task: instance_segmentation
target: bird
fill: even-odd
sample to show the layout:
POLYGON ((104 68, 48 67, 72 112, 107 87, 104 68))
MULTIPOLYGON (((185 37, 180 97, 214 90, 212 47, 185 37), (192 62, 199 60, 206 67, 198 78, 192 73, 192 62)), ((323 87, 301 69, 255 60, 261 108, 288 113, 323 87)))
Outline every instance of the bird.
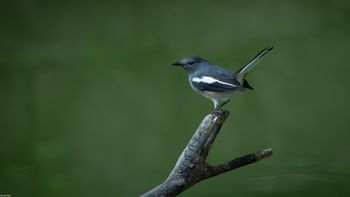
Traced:
POLYGON ((188 77, 189 83, 192 89, 196 92, 212 101, 214 105, 214 112, 218 110, 228 103, 235 92, 243 91, 247 89, 253 90, 253 88, 248 82, 245 78, 248 72, 268 54, 274 47, 267 47, 261 51, 252 59, 246 64, 242 67, 234 72, 231 72, 200 57, 194 56, 185 57, 179 61, 172 63, 172 65, 181 67, 185 69, 188 73, 188 77))

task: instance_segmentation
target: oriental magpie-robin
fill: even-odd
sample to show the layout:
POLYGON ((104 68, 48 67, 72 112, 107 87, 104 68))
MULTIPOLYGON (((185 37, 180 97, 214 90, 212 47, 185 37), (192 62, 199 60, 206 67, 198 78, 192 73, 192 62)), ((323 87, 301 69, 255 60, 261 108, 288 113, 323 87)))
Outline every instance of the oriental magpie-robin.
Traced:
POLYGON ((243 91, 246 89, 253 89, 249 84, 245 78, 246 74, 258 63, 262 60, 265 55, 273 49, 273 47, 269 47, 264 49, 255 56, 251 61, 241 68, 234 72, 230 72, 221 67, 211 63, 208 61, 199 57, 194 56, 186 57, 179 61, 173 63, 172 65, 180 66, 187 70, 189 74, 189 82, 192 88, 197 92, 203 96, 213 101, 215 110, 219 109, 224 105, 228 103, 233 93, 237 91, 243 91))

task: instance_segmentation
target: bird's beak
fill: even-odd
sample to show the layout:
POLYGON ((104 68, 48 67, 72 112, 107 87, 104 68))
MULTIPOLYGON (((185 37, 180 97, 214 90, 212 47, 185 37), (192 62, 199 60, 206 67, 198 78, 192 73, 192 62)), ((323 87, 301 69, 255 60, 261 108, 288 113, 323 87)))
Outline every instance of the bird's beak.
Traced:
POLYGON ((172 63, 172 65, 177 66, 183 66, 183 64, 179 61, 172 63))

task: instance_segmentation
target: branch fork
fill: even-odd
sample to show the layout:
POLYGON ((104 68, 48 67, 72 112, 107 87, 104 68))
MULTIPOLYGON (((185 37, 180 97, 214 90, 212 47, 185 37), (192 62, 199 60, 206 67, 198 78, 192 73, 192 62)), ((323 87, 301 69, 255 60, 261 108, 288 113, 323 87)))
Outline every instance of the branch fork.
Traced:
POLYGON ((142 195, 142 197, 147 197, 160 196, 162 197, 175 196, 179 194, 196 183, 243 166, 256 162, 272 155, 272 149, 267 149, 250 154, 242 156, 218 165, 213 166, 207 163, 206 161, 208 154, 215 139, 226 119, 229 115, 229 112, 225 110, 218 110, 206 116, 198 127, 196 131, 178 159, 173 169, 167 179, 162 183, 156 187, 142 195))

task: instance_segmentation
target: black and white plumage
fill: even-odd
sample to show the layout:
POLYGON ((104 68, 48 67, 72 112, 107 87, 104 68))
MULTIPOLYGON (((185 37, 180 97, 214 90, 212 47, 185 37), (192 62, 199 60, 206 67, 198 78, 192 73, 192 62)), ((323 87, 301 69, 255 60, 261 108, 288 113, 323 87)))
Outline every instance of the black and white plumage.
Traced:
POLYGON ((259 63, 264 56, 274 48, 272 47, 268 47, 263 50, 259 53, 247 64, 235 72, 230 72, 219 66, 213 64, 208 61, 196 56, 187 57, 177 62, 174 62, 173 65, 181 66, 188 71, 189 75, 189 82, 192 88, 197 92, 203 96, 213 101, 215 109, 216 110, 223 106, 225 104, 229 102, 231 97, 234 92, 239 91, 243 91, 246 89, 253 89, 249 84, 244 78, 248 71, 249 71, 258 63, 259 63))

